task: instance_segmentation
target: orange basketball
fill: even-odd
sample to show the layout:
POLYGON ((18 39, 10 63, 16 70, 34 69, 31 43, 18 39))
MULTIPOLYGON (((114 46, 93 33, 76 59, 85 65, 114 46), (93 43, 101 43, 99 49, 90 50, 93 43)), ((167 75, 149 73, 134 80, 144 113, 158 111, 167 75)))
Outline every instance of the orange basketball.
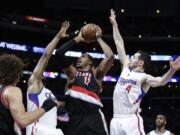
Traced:
POLYGON ((87 24, 83 27, 81 33, 82 31, 82 37, 87 41, 94 41, 96 38, 96 34, 97 30, 101 30, 101 28, 97 25, 93 23, 88 23, 90 24, 87 24))

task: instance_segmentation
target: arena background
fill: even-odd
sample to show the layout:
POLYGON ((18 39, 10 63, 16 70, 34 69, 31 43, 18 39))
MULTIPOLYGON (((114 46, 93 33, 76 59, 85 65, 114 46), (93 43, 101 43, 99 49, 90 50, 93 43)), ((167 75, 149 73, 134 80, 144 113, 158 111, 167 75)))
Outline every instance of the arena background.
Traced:
MULTIPOLYGON (((115 54, 117 54, 112 37, 112 28, 108 18, 110 9, 114 8, 116 12, 118 24, 125 42, 125 46, 128 54, 131 55, 138 50, 144 50, 155 56, 151 67, 148 72, 155 76, 164 74, 169 69, 169 56, 173 56, 173 58, 180 55, 180 0, 138 0, 134 1, 128 0, 60 0, 44 0, 32 1, 28 0, 24 1, 15 1, 7 0, 0 5, 0 54, 7 53, 14 53, 23 59, 26 64, 24 74, 19 84, 23 91, 24 96, 25 98, 26 90, 27 80, 38 60, 41 55, 43 49, 54 36, 60 27, 63 20, 70 20, 71 26, 69 30, 70 38, 73 38, 84 24, 92 22, 100 25, 103 30, 103 37, 108 43, 113 50, 115 54)), ((154 119, 157 113, 161 113, 166 114, 168 121, 167 128, 176 134, 180 134, 180 71, 178 71, 173 79, 165 86, 157 88, 151 88, 144 98, 141 104, 142 111, 141 115, 143 116, 146 133, 154 128, 154 119)), ((102 102, 104 103, 103 111, 105 114, 108 125, 112 115, 112 100, 113 90, 117 79, 121 71, 119 61, 116 59, 103 84, 102 102)), ((58 98, 63 100, 64 88, 66 80, 53 56, 52 56, 45 73, 47 87, 51 89, 56 94, 58 98)), ((95 43, 91 44, 81 44, 72 48, 71 51, 80 52, 85 52, 102 53, 102 49, 95 43)), ((69 39, 64 39, 58 44, 60 45, 69 39)), ((71 57, 73 62, 75 63, 76 57, 71 57)), ((67 126, 59 122, 59 126, 67 126)), ((97 64, 101 59, 95 59, 97 64)), ((26 105, 26 101, 24 98, 24 102, 26 105)), ((72 53, 73 56, 77 54, 72 53)))

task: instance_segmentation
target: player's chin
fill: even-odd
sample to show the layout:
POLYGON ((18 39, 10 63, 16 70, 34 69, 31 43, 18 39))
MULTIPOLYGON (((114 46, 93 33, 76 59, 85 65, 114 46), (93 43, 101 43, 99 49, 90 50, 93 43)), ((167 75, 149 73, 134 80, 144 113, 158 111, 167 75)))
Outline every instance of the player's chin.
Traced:
POLYGON ((161 127, 161 124, 160 123, 156 123, 157 128, 158 127, 161 127))

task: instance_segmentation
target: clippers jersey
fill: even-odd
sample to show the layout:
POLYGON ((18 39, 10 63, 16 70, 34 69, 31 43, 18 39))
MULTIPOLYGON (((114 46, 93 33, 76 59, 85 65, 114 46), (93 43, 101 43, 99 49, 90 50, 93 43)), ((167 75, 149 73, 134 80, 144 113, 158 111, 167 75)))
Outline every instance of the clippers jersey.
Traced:
POLYGON ((142 88, 142 83, 146 76, 146 73, 132 71, 127 67, 128 68, 124 68, 120 76, 115 88, 113 96, 113 107, 114 115, 127 114, 133 114, 137 112, 139 113, 140 111, 139 107, 142 99, 145 94, 144 90, 142 88))
POLYGON ((16 134, 14 130, 14 120, 11 114, 9 109, 5 107, 3 98, 3 94, 5 90, 6 87, 1 87, 0 85, 0 135, 16 135, 16 134))
MULTIPOLYGON (((51 98, 52 99, 56 99, 54 95, 53 95, 51 91, 44 87, 43 88, 40 92, 41 93, 37 93, 33 94, 27 93, 27 111, 30 112, 31 112, 38 108, 42 106, 43 102, 47 99, 51 98)), ((52 129, 56 128, 57 124, 57 107, 55 107, 53 108, 44 114, 44 115, 39 118, 37 122, 35 122, 26 128, 28 134, 29 132, 29 135, 31 135, 31 133, 33 130, 33 125, 34 127, 37 123, 38 124, 49 127, 50 128, 54 128, 52 129), (31 129, 32 131, 30 131, 31 129)))
POLYGON ((166 130, 163 134, 157 134, 155 130, 154 130, 150 132, 150 135, 170 135, 170 131, 166 130))
POLYGON ((95 78, 93 71, 93 69, 86 71, 79 69, 77 69, 77 71, 74 76, 74 78, 69 87, 68 91, 65 93, 66 97, 66 106, 68 111, 74 114, 85 113, 91 113, 98 112, 98 109, 103 106, 101 102, 99 97, 100 93, 100 87, 95 78))

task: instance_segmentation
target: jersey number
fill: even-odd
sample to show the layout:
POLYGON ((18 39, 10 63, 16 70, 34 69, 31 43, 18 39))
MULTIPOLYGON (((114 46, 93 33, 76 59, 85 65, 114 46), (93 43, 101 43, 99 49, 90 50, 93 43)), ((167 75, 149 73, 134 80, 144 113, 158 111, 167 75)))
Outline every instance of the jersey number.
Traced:
POLYGON ((87 86, 90 82, 90 77, 84 77, 84 82, 87 86))
POLYGON ((132 87, 133 86, 129 85, 126 87, 127 92, 129 93, 132 87))

